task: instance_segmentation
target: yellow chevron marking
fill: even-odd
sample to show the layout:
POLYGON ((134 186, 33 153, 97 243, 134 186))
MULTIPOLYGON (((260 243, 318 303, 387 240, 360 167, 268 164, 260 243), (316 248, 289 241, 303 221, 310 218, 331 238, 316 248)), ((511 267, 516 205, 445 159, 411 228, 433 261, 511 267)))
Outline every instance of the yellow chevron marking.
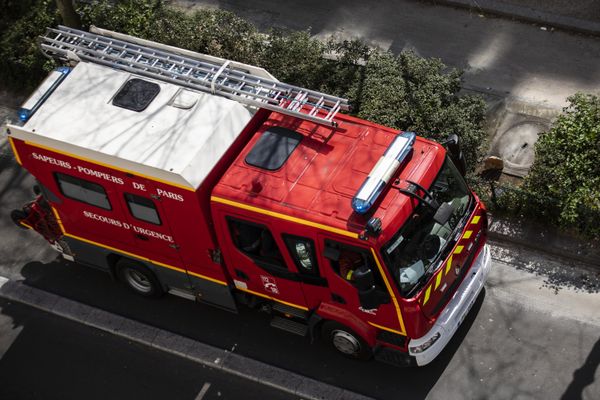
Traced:
POLYGON ((423 302, 423 305, 426 305, 429 299, 431 290, 431 286, 429 286, 426 291, 425 294, 423 302))
POLYGON ((438 273, 438 274, 436 278, 435 287, 434 285, 434 290, 438 288, 441 282, 441 280, 443 273, 442 272, 438 273))
POLYGON ((451 255, 448 260, 447 262, 446 271, 445 269, 445 273, 446 275, 449 271, 452 265, 452 255, 451 255))

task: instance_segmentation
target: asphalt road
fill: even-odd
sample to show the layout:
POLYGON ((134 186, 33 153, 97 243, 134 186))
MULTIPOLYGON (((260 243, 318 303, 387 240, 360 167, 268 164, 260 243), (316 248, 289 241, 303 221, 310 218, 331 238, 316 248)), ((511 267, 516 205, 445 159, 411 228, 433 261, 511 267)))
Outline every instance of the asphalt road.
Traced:
POLYGON ((186 399, 194 400, 225 399, 291 399, 298 398, 269 387, 205 367, 192 362, 106 333, 29 307, 0 300, 0 398, 13 400, 24 399, 186 399))
POLYGON ((373 2, 358 0, 307 0, 300 2, 289 2, 270 0, 171 0, 171 2, 188 9, 196 7, 212 7, 232 11, 256 24, 260 29, 265 30, 275 27, 306 30, 319 37, 328 37, 332 34, 341 39, 361 37, 372 45, 397 53, 403 50, 411 50, 423 56, 441 58, 447 65, 465 70, 465 85, 492 94, 516 98, 553 107, 562 107, 567 97, 578 91, 598 93, 600 86, 600 39, 571 34, 500 18, 488 18, 473 12, 411 0, 380 0, 373 2))

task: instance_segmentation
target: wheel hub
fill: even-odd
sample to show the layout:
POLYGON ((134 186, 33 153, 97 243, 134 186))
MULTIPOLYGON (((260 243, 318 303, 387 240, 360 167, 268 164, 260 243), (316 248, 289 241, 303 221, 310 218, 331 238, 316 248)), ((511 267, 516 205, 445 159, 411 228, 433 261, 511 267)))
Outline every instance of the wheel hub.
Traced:
POLYGON ((152 289, 152 285, 150 281, 141 273, 132 269, 127 269, 125 273, 126 278, 128 282, 132 287, 140 292, 145 293, 149 293, 152 289))
POLYGON ((351 334, 345 331, 337 330, 332 333, 332 342, 335 348, 339 351, 344 354, 351 355, 355 354, 359 352, 361 347, 359 341, 351 334))

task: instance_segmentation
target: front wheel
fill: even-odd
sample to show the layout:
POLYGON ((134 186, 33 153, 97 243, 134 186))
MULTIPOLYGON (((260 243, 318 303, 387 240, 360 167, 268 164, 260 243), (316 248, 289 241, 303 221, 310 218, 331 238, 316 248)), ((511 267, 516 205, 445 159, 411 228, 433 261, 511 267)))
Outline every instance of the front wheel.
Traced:
POLYGON ((362 360, 369 360, 372 356, 372 351, 370 347, 363 338, 347 327, 339 323, 332 321, 328 321, 323 324, 321 331, 322 338, 329 342, 332 347, 340 353, 347 357, 362 360))
POLYGON ((151 297, 156 298, 162 296, 164 292, 158 280, 152 272, 147 268, 135 262, 126 259, 122 259, 117 262, 117 272, 120 279, 127 287, 135 293, 144 297, 151 297))

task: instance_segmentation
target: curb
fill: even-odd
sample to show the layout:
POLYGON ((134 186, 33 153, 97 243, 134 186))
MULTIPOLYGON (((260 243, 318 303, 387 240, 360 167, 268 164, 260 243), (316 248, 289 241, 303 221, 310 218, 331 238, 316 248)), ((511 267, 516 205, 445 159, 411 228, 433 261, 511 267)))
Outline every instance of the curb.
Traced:
POLYGON ((600 271, 600 249, 595 247, 589 243, 583 242, 559 233, 551 231, 548 227, 532 224, 511 222, 507 220, 493 218, 488 229, 488 237, 493 241, 509 243, 531 249, 563 259, 575 261, 585 264, 592 270, 600 271))
POLYGON ((455 7, 502 17, 507 17, 521 21, 539 24, 564 30, 579 33, 596 36, 600 36, 600 23, 567 16, 562 16, 521 6, 511 5, 492 0, 423 0, 426 2, 435 4, 455 7))
POLYGON ((368 400, 372 398, 331 385, 249 358, 221 349, 157 328, 132 320, 28 286, 20 282, 12 281, 0 276, 0 297, 27 305, 58 316, 92 327, 165 352, 188 359, 205 366, 228 373, 310 400, 368 400))

